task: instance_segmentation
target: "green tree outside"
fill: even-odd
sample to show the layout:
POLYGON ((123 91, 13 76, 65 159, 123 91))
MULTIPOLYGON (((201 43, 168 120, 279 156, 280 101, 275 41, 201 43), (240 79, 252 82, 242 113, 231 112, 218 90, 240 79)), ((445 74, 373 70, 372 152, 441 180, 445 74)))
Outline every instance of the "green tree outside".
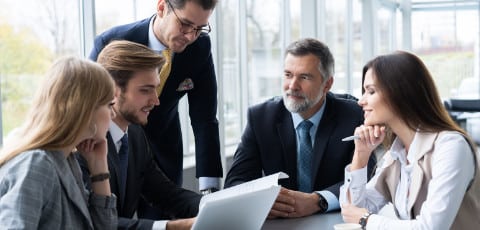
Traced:
POLYGON ((14 128, 22 123, 28 110, 36 89, 37 89, 44 73, 52 61, 52 55, 48 48, 36 39, 28 29, 22 29, 14 28, 8 24, 0 23, 0 83, 3 117, 3 135, 5 136, 14 128))

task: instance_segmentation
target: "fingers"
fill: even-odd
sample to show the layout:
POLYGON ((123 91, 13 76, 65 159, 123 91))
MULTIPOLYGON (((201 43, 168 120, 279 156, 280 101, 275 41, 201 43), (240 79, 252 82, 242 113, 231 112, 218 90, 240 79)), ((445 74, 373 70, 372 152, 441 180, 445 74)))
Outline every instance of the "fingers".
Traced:
POLYGON ((287 214, 295 211, 294 204, 288 203, 281 202, 277 200, 273 205, 271 210, 275 212, 273 213, 281 214, 281 216, 284 216, 285 212, 287 214))
POLYGON ((360 219, 368 210, 364 208, 360 208, 354 205, 346 203, 341 205, 341 212, 344 222, 351 223, 358 223, 360 219))
POLYGON ((93 140, 94 139, 87 139, 81 142, 81 143, 77 145, 77 149, 81 152, 88 152, 92 151, 95 143, 93 140))
POLYGON ((275 210, 272 208, 269 213, 268 217, 266 217, 270 219, 281 218, 285 218, 289 217, 289 212, 285 212, 277 210, 275 210))
POLYGON ((290 216, 292 212, 296 211, 295 210, 295 203, 296 203, 294 198, 291 194, 290 190, 283 188, 281 188, 280 192, 276 199, 268 216, 268 218, 276 218, 281 217, 285 218, 290 216))
POLYGON ((290 206, 294 206, 295 204, 295 200, 293 196, 288 192, 288 190, 282 192, 282 189, 281 191, 278 195, 276 199, 275 203, 279 203, 290 206))
POLYGON ((344 221, 344 222, 349 223, 355 223, 355 221, 353 217, 352 216, 352 209, 356 207, 350 204, 345 204, 341 206, 341 211, 342 217, 344 221))
POLYGON ((370 146, 378 146, 383 140, 385 136, 385 127, 383 126, 378 125, 370 126, 361 125, 355 129, 355 135, 359 136, 361 138, 357 141, 365 142, 364 143, 370 146))

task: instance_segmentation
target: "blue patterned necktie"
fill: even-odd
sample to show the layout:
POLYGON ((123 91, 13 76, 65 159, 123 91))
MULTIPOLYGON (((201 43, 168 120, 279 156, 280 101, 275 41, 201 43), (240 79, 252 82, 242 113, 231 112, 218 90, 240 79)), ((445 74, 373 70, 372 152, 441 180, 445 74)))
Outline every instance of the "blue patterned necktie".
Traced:
POLYGON ((119 152, 119 158, 120 178, 120 193, 123 194, 122 197, 126 196, 125 195, 126 181, 127 177, 128 161, 128 136, 126 133, 121 139, 121 146, 119 152))
POLYGON ((310 128, 312 127, 313 123, 307 120, 303 120, 297 127, 299 138, 299 150, 297 158, 298 166, 298 185, 299 191, 305 192, 309 193, 312 192, 312 188, 311 181, 312 183, 311 175, 312 171, 311 167, 312 155, 313 150, 312 147, 312 143, 310 133, 310 128))

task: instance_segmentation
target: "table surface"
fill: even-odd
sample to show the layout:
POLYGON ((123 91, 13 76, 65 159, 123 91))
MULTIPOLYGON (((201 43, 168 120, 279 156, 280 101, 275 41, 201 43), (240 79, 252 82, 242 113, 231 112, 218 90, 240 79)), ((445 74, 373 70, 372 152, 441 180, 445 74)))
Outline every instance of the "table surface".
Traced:
POLYGON ((262 230, 280 230, 284 229, 286 230, 297 229, 306 230, 313 229, 318 230, 320 229, 331 230, 335 224, 344 223, 340 212, 334 212, 332 213, 318 214, 306 217, 301 218, 283 219, 278 219, 266 220, 263 226, 262 225, 262 230))

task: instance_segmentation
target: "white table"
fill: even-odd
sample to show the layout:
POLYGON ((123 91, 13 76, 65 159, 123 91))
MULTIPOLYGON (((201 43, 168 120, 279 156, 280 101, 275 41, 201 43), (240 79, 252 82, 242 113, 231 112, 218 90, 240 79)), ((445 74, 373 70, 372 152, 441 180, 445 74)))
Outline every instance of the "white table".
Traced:
POLYGON ((266 220, 261 230, 293 230, 291 229, 308 230, 312 229, 319 230, 332 230, 334 225, 340 223, 344 223, 340 212, 332 212, 334 213, 318 214, 302 218, 280 219, 266 220))

